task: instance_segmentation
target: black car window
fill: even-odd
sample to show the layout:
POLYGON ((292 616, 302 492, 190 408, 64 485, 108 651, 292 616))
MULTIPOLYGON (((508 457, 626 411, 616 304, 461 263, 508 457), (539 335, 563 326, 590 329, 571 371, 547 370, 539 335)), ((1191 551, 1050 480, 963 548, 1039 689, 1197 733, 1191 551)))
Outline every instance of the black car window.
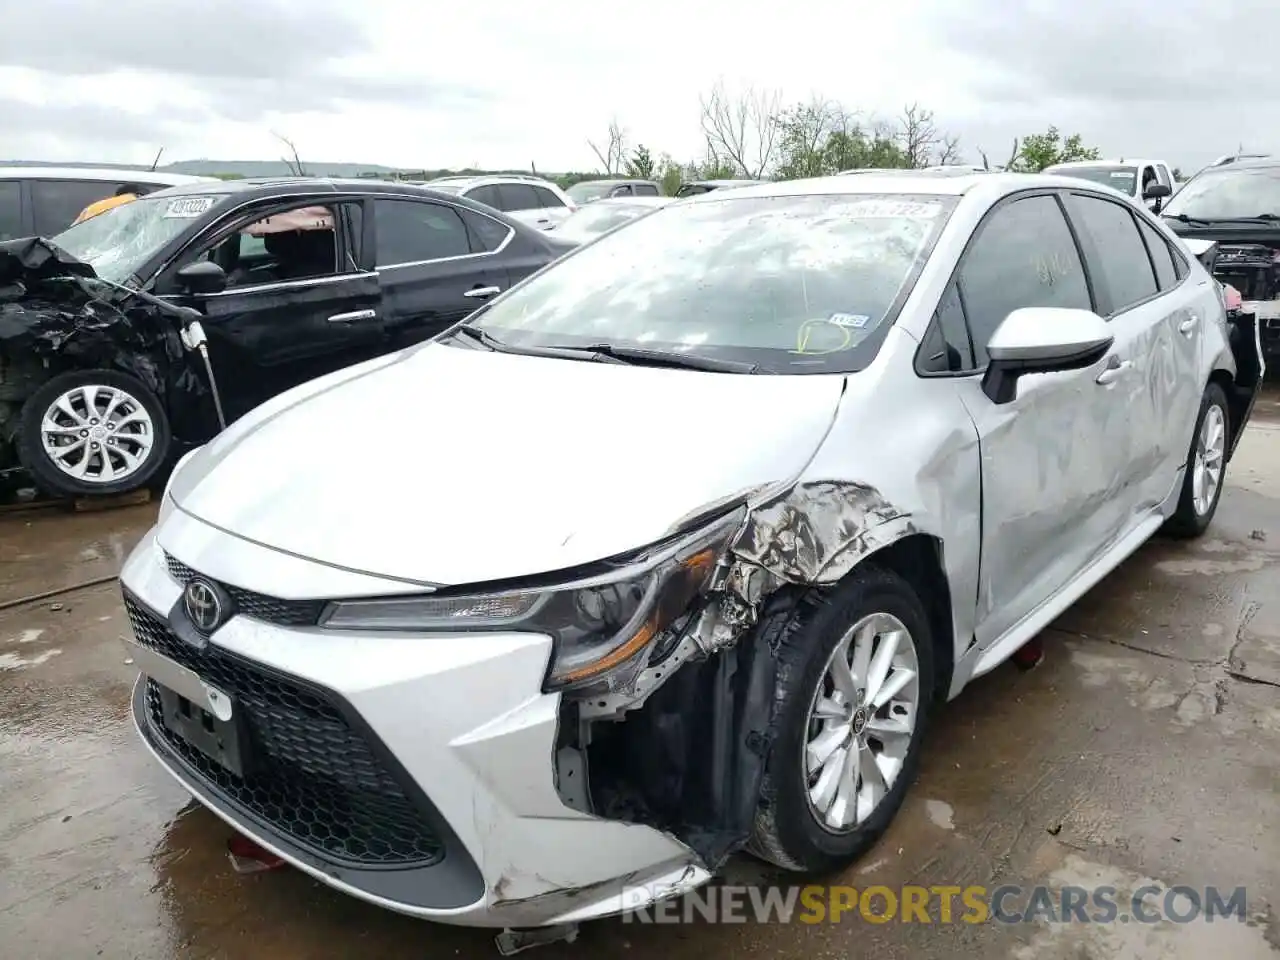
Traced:
POLYGON ((982 226, 966 255, 959 276, 961 294, 974 346, 976 366, 983 367, 987 362, 986 345, 999 326, 1013 310, 1026 307, 1092 308, 1083 268, 1072 235, 1055 197, 1035 196, 1016 200, 997 209, 982 226))
POLYGON ((64 230, 74 222, 84 208, 97 201, 112 197, 121 183, 101 181, 49 180, 31 180, 30 184, 36 233, 42 236, 51 236, 64 230))
POLYGON ((1136 218, 1155 267, 1158 284, 1161 291, 1169 290, 1178 283, 1179 279, 1172 248, 1156 229, 1141 218, 1136 218))
POLYGON ((536 186, 532 188, 537 198, 539 207, 546 208, 562 207, 565 205, 558 196, 550 190, 544 187, 536 186))
POLYGON ((941 298, 918 354, 917 369, 922 373, 955 373, 974 369, 973 354, 957 284, 952 283, 941 298))
POLYGON ((497 250, 512 232, 512 228, 489 217, 474 211, 464 209, 459 211, 471 235, 473 252, 491 252, 497 250))
POLYGON ((23 228, 21 196, 21 181, 16 180, 0 181, 0 241, 15 239, 22 237, 26 232, 23 228))
POLYGON ((622 196, 634 196, 632 186, 629 184, 618 185, 611 193, 611 196, 617 197, 622 196))
POLYGON ((526 184, 515 184, 506 183, 498 185, 503 205, 500 209, 507 211, 518 211, 540 209, 543 205, 533 187, 526 184))
POLYGON ((464 221, 453 208, 440 204, 422 201, 376 199, 374 203, 375 215, 377 263, 381 267, 466 255, 472 253, 464 221))
POLYGON ((494 184, 487 184, 475 188, 465 194, 470 199, 499 210, 505 210, 498 186, 494 184))
POLYGON ((1100 312, 1109 315, 1120 312, 1158 293, 1151 260, 1136 225, 1133 213, 1122 203, 1096 197, 1073 194, 1067 198, 1068 209, 1081 239, 1091 275, 1102 283, 1098 293, 1100 312))
POLYGON ((656 185, 648 183, 634 184, 634 191, 637 196, 659 196, 659 192, 656 185))
POLYGON ((227 288, 239 288, 317 278, 345 272, 339 268, 336 222, 333 207, 309 206, 273 212, 267 217, 258 216, 228 233, 223 233, 202 256, 221 265, 227 275, 227 288))

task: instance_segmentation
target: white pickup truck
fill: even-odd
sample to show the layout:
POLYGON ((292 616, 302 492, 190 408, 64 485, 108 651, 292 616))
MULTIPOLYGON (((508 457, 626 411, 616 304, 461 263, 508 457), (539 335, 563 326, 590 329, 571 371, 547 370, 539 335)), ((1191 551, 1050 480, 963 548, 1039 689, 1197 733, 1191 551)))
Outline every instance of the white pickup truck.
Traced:
POLYGON ((1176 187, 1170 166, 1165 162, 1146 159, 1122 159, 1115 160, 1098 160, 1065 162, 1047 167, 1043 172, 1047 174, 1074 177, 1109 186, 1157 212, 1176 187))

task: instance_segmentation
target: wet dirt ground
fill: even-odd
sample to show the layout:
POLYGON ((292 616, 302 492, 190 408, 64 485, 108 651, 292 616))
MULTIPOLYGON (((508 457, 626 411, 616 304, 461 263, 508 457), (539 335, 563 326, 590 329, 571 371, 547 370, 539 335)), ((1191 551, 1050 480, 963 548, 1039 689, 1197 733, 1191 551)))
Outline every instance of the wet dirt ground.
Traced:
MULTIPOLYGON (((1046 631, 1047 659, 1031 674, 1006 666, 977 682, 936 718, 920 778, 886 839, 835 883, 870 885, 1107 885, 1131 892, 1143 885, 1246 888, 1248 922, 950 924, 868 923, 852 911, 839 923, 638 925, 617 920, 585 925, 576 944, 542 947, 527 956, 541 960, 621 955, 679 960, 729 954, 739 957, 1003 958, 1280 959, 1280 392, 1264 396, 1236 456, 1215 524, 1197 543, 1154 539, 1046 631)), ((25 603, 22 598, 114 575, 125 553, 154 517, 151 506, 93 514, 35 513, 0 516, 0 956, 18 958, 396 958, 496 956, 490 932, 429 925, 365 906, 288 869, 250 876, 235 875, 225 853, 228 829, 192 802, 136 742, 125 709, 133 674, 116 639, 128 629, 112 582, 25 603)), ((731 882, 768 882, 770 872, 745 858, 730 865, 731 882)))

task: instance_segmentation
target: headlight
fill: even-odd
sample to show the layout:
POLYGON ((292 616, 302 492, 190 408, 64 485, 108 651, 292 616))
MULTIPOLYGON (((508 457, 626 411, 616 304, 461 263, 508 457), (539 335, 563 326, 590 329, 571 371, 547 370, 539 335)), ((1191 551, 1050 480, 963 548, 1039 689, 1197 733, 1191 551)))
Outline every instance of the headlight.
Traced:
POLYGON ((162 523, 172 511, 175 505, 171 497, 171 491, 174 480, 187 462, 191 459, 200 448, 198 447, 183 455, 176 463, 171 471, 163 490, 156 524, 162 523))
POLYGON ((648 549, 610 573, 551 588, 458 596, 432 596, 332 603, 320 623, 329 629, 469 632, 515 630, 542 633, 553 638, 553 654, 544 685, 544 690, 591 688, 593 692, 611 689, 618 683, 618 669, 625 666, 639 670, 653 641, 687 611, 705 589, 728 543, 739 529, 747 509, 741 507, 694 531, 648 549))

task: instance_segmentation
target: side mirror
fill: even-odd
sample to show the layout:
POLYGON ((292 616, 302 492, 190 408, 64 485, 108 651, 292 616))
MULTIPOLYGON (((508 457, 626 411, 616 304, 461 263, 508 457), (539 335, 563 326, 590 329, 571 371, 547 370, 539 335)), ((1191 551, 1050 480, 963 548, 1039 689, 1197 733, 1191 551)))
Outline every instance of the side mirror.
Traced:
POLYGON ((1025 374, 1068 371, 1087 368, 1099 361, 1111 347, 1114 337, 1105 321, 1092 311, 1080 309, 1035 307, 1018 309, 1011 312, 995 331, 987 346, 989 361, 983 382, 984 393, 996 404, 1010 403, 1015 397, 1018 379, 1025 374))
POLYGON ((1172 188, 1168 185, 1156 182, 1148 185, 1143 192, 1144 199, 1150 200, 1154 200, 1167 198, 1172 195, 1172 188))
POLYGON ((176 279, 186 293, 197 295, 204 295, 220 293, 226 289, 228 280, 226 273, 220 265, 210 260, 199 260, 186 265, 177 272, 176 279))

